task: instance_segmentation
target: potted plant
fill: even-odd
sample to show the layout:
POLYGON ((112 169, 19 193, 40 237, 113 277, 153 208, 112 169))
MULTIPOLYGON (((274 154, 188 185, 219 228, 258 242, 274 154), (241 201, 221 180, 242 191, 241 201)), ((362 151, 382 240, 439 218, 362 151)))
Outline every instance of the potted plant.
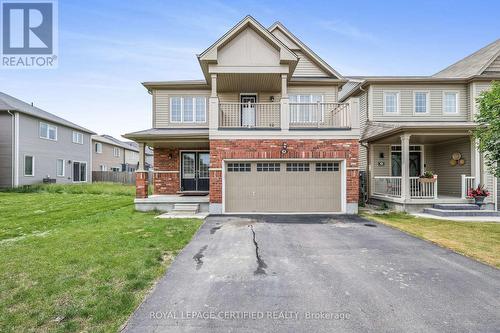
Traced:
POLYGON ((468 194, 467 194, 469 198, 474 198, 476 204, 480 207, 484 204, 484 199, 491 194, 484 188, 484 185, 480 185, 476 188, 471 188, 468 190, 468 194))
POLYGON ((419 177, 419 182, 422 183, 433 183, 436 181, 437 177, 432 171, 426 171, 420 176, 419 177))

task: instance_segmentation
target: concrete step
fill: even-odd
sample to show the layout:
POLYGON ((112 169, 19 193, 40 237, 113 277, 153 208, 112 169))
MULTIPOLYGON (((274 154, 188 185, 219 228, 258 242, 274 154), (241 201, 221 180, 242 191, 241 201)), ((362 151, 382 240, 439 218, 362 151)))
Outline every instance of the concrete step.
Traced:
POLYGON ((479 210, 479 206, 478 206, 475 204, 435 204, 434 203, 433 208, 444 210, 479 210))
POLYGON ((478 210, 480 209, 472 210, 449 210, 433 208, 424 208, 423 213, 444 217, 452 217, 457 216, 463 217, 486 216, 500 216, 500 212, 492 210, 478 210))
POLYGON ((178 214, 194 214, 198 213, 199 209, 199 204, 195 203, 175 203, 171 213, 178 214))

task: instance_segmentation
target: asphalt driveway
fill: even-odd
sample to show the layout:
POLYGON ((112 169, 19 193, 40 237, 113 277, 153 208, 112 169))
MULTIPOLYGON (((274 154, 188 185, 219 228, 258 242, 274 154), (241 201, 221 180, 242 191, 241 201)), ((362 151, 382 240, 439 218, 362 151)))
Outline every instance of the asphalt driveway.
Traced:
POLYGON ((363 220, 359 217, 297 216, 255 216, 251 217, 209 217, 192 241, 176 259, 166 274, 128 322, 124 332, 391 332, 498 332, 500 325, 500 271, 388 227, 363 220))

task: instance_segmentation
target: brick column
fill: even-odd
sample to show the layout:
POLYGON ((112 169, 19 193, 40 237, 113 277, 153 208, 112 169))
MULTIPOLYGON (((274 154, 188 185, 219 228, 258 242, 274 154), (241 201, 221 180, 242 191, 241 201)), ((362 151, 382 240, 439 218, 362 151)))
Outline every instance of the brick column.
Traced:
POLYGON ((141 171, 137 171, 136 174, 136 198, 147 198, 148 196, 148 172, 141 171))

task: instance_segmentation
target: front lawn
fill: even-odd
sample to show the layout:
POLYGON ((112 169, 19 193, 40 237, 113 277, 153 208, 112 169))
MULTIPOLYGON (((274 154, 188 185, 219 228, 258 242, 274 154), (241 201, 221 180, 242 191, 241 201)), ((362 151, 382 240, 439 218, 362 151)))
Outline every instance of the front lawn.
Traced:
POLYGON ((44 186, 23 190, 0 193, 0 332, 83 332, 116 332, 141 301, 156 279, 162 275, 173 258, 189 241, 201 224, 200 220, 178 219, 154 219, 155 214, 135 212, 133 206, 133 186, 102 184, 65 186, 57 185, 44 186))
POLYGON ((362 216, 381 223, 392 226, 405 232, 430 241, 459 253, 473 258, 496 267, 500 269, 500 223, 470 222, 459 222, 416 217, 411 215, 400 213, 374 214, 363 213, 362 216))

